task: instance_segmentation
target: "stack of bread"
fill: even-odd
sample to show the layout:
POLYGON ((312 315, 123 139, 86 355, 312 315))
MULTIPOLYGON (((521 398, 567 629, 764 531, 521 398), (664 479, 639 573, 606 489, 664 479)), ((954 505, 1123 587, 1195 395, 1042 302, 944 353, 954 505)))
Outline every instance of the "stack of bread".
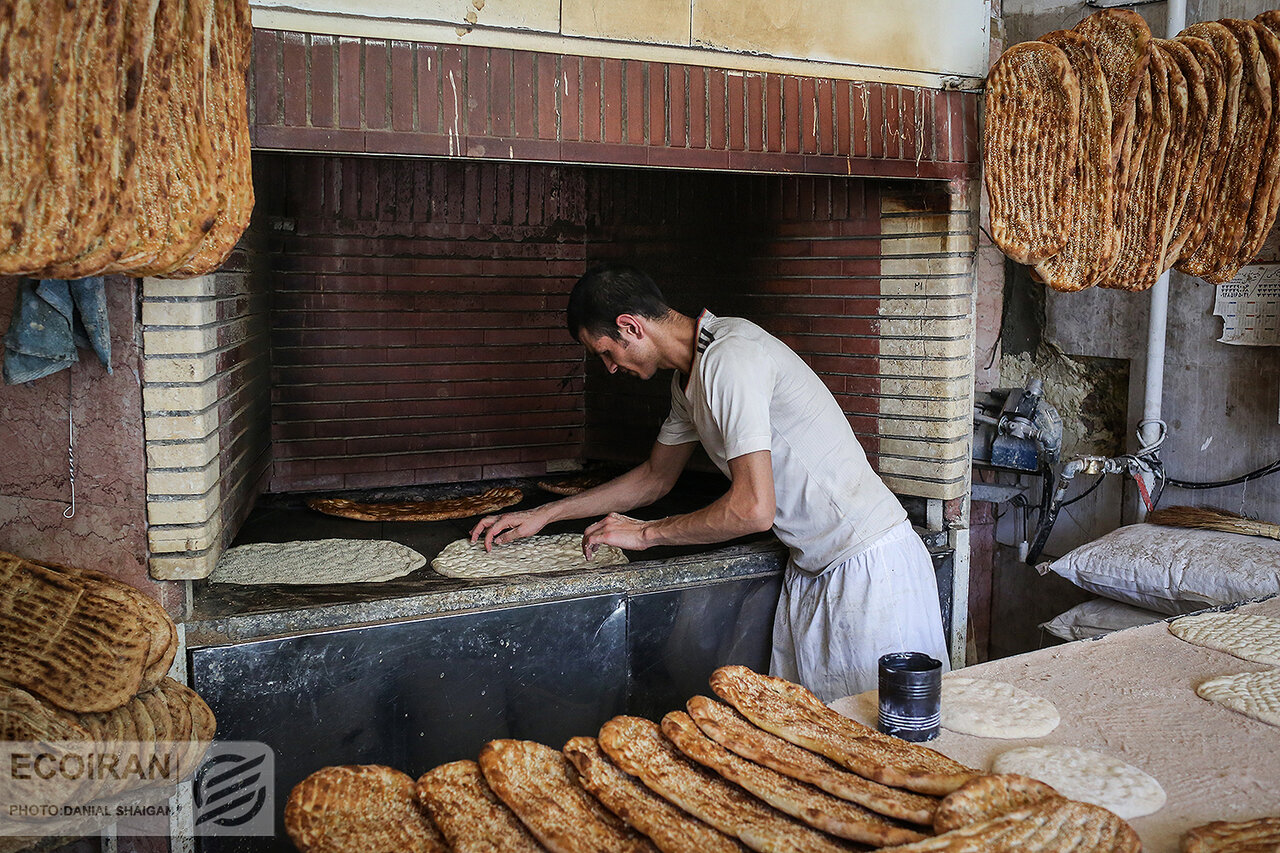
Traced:
POLYGON ((1153 38, 1143 18, 1132 10, 1108 9, 1090 15, 1070 30, 1057 31, 1007 49, 989 72, 986 92, 983 161, 993 239, 1006 256, 1033 267, 1033 276, 1058 291, 1077 291, 1093 286, 1136 291, 1148 289, 1170 267, 1213 283, 1225 283, 1257 255, 1272 228, 1280 200, 1280 12, 1265 12, 1253 20, 1226 19, 1190 25, 1174 39, 1153 38))
POLYGON ((248 0, 135 0, 49 4, 38 0, 13 0, 0 5, 0 56, 10 57, 0 81, 0 157, 0 274, 70 279, 109 273, 185 278, 210 272, 221 265, 246 227, 253 206, 246 87, 252 35, 248 0))
POLYGON ((414 780, 399 770, 379 765, 323 767, 293 788, 285 810, 285 827, 302 853, 357 851, 618 851, 680 853, 763 851, 842 851, 890 848, 899 851, 1138 851, 1141 845, 1131 825, 1107 809, 1063 797, 1050 786, 1022 776, 984 774, 926 747, 888 736, 837 713, 802 686, 731 665, 714 672, 710 684, 718 699, 698 695, 659 722, 623 715, 607 721, 595 737, 574 737, 559 750, 532 741, 504 739, 488 742, 476 758, 442 764, 414 780))
MULTIPOLYGON (((77 755, 70 761, 58 760, 59 774, 47 768, 25 777, 49 781, 41 791, 59 801, 41 805, 67 805, 84 813, 86 804, 104 801, 147 787, 171 785, 195 770, 217 728, 211 709, 195 692, 167 675, 179 646, 175 625, 159 604, 131 586, 97 571, 42 565, 0 551, 0 741, 43 744, 52 755, 77 755)), ((32 835, 42 834, 39 822, 32 823, 32 835)))

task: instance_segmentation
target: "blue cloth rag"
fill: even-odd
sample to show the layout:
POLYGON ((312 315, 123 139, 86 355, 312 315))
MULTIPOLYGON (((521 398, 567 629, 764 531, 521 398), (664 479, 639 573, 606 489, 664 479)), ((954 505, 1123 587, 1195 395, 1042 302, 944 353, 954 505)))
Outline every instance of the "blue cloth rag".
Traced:
POLYGON ((19 288, 13 315, 4 343, 3 379, 8 384, 17 384, 41 378, 66 368, 78 360, 77 346, 91 346, 110 374, 110 331, 107 311, 104 277, 96 276, 71 281, 56 279, 24 280, 19 288))

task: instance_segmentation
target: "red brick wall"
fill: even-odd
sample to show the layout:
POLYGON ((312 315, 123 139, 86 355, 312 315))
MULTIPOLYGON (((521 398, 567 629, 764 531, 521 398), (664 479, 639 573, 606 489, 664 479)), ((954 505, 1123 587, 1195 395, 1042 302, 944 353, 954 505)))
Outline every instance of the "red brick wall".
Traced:
POLYGON ((642 459, 667 409, 666 379, 645 383, 605 376, 564 331, 563 309, 573 281, 594 261, 623 258, 649 269, 678 309, 749 317, 784 339, 819 371, 847 413, 875 464, 878 375, 878 190, 875 181, 817 176, 777 176, 365 158, 261 156, 256 166, 279 182, 262 195, 279 213, 266 217, 276 246, 272 309, 274 491, 348 488, 477 479, 543 473, 549 462, 579 458, 642 459))
MULTIPOLYGON (((623 173, 603 173, 621 176, 599 191, 604 204, 593 232, 592 256, 634 260, 652 273, 674 306, 692 315, 705 308, 718 315, 750 318, 789 344, 821 375, 846 412, 866 451, 875 454, 878 403, 879 199, 876 182, 857 179, 799 176, 763 176, 699 173, 650 173, 641 180, 626 180, 623 173)), ((588 456, 630 460, 644 457, 669 406, 667 378, 649 383, 608 376, 594 363, 587 374, 588 456)))
POLYGON ((748 72, 630 59, 582 57, 478 46, 433 44, 256 29, 250 92, 254 149, 455 157, 875 177, 955 179, 977 176, 978 94, 774 73, 748 72))
POLYGON ((281 215, 276 219, 279 253, 272 308, 274 491, 346 488, 475 479, 545 472, 548 460, 578 459, 583 435, 582 352, 562 328, 568 289, 583 269, 580 172, 556 167, 352 158, 264 157, 254 166, 279 172, 281 215))

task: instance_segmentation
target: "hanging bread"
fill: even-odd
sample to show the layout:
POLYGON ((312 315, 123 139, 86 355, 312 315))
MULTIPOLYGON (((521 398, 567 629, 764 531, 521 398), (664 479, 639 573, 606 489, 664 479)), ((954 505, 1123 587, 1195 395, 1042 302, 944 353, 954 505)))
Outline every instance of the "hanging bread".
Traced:
POLYGON ((1262 151, 1269 129, 1271 102, 1269 77, 1256 34, 1250 27, 1233 31, 1220 23, 1200 23, 1187 28, 1182 33, 1204 38, 1212 43, 1221 55, 1229 53, 1231 44, 1235 45, 1241 57, 1241 76, 1235 100, 1234 132, 1228 137, 1224 131, 1223 139, 1229 146, 1227 159, 1203 238, 1191 254, 1184 253, 1176 266, 1178 270, 1215 283, 1228 280, 1234 275, 1258 178, 1262 151))
POLYGON ((202 239, 194 255, 177 268, 162 274, 166 277, 185 278, 209 273, 221 266, 247 227, 254 203, 250 156, 250 142, 247 112, 246 78, 251 54, 252 33, 248 0, 219 0, 215 5, 212 46, 206 83, 207 122, 216 165, 216 189, 218 209, 215 225, 202 239))
POLYGON ((1182 132, 1176 140, 1170 140, 1170 153, 1166 153, 1166 164, 1171 156, 1176 156, 1177 169, 1176 182, 1172 172, 1167 172, 1168 180, 1166 184, 1171 201, 1164 255, 1159 267, 1161 273, 1170 269, 1185 238, 1187 228, 1183 227, 1183 215, 1188 204, 1194 199, 1198 205, 1199 194, 1195 188, 1199 170, 1203 139, 1209 111, 1209 102, 1204 69, 1188 46, 1177 41, 1161 39, 1154 42, 1167 62, 1174 64, 1185 82, 1186 108, 1182 132))
POLYGON ((1003 53, 988 75, 986 98, 986 129, 983 152, 985 181, 990 203, 991 234, 996 244, 1007 255, 1020 263, 1035 264, 1059 252, 1067 242, 1069 225, 1064 201, 1073 198, 1079 135, 1080 84, 1063 50, 1043 42, 1035 41, 1018 44, 1003 53))
POLYGON ((47 9, 37 0, 10 0, 0 6, 0 55, 23 60, 15 63, 11 58, 6 72, 0 75, 0 102, 6 105, 0 113, 0 263, 4 263, 14 242, 25 239, 27 201, 37 188, 44 170, 44 156, 47 144, 49 116, 47 101, 53 73, 53 52, 42 48, 53 37, 64 14, 61 8, 47 9))
POLYGON ((136 187, 139 171, 140 91, 153 44, 155 12, 158 0, 122 3, 119 8, 119 17, 117 61, 100 83, 114 112, 102 169, 108 195, 107 217, 78 253, 60 258, 45 271, 49 277, 73 279, 99 274, 120 257, 133 238, 136 215, 136 187))
POLYGON ((215 222, 218 204, 215 186, 216 166, 205 123, 204 84, 209 58, 213 0, 161 0, 156 12, 155 42, 142 89, 143 105, 140 145, 139 203, 134 244, 107 271, 140 276, 155 275, 175 269, 192 255, 215 222))
POLYGON ((1062 50, 1067 57, 1080 85, 1078 170, 1073 194, 1063 202, 1068 215, 1069 232, 1066 244, 1059 253, 1036 264, 1034 269, 1038 278, 1055 290, 1077 291, 1091 286, 1108 271, 1115 261, 1119 245, 1119 233, 1114 220, 1114 175, 1111 140, 1113 122, 1108 90, 1099 59, 1091 43, 1082 35, 1069 29, 1046 34, 1041 40, 1062 50))
POLYGON ((1101 287, 1134 291, 1149 288, 1159 276, 1157 268, 1163 257, 1168 211, 1167 200, 1159 195, 1162 171, 1171 131, 1168 72, 1165 61, 1160 53, 1152 52, 1146 78, 1139 94, 1135 116, 1135 154, 1133 169, 1135 178, 1121 218, 1121 244, 1116 264, 1098 283, 1101 287))
POLYGON ((1271 97, 1269 129, 1262 149, 1257 182, 1243 239, 1236 260, 1236 269, 1250 262, 1258 254, 1274 223, 1280 202, 1280 41, 1268 27, 1256 21, 1227 20, 1223 23, 1241 38, 1239 33, 1246 28, 1251 29, 1256 37, 1265 68, 1271 97))
MULTIPOLYGON (((1195 162, 1187 190, 1167 248, 1164 267, 1171 268, 1186 249, 1194 249, 1193 234, 1201 232, 1210 212, 1210 191, 1216 189, 1225 161, 1222 133, 1226 87, 1223 64, 1213 46, 1206 40, 1190 36, 1181 36, 1171 42, 1184 46, 1190 53, 1200 71, 1205 98, 1205 113, 1199 138, 1187 136, 1188 145, 1198 145, 1195 162)), ((1184 67, 1184 75, 1189 73, 1184 67)))
POLYGON ((1089 40, 1098 56, 1107 84, 1112 115, 1112 160, 1115 169, 1113 195, 1117 228, 1133 177, 1129 166, 1134 157, 1136 100, 1150 60, 1151 38, 1149 27, 1141 16, 1131 10, 1107 9, 1090 15, 1077 24, 1074 30, 1089 40))
MULTIPOLYGON (((82 15, 74 4, 41 4, 33 14, 38 20, 27 19, 18 25, 37 28, 37 36, 27 56, 10 55, 10 64, 20 66, 30 57, 47 50, 52 54, 48 82, 33 92, 40 108, 47 114, 45 143, 31 155, 19 154, 20 167, 31 169, 37 178, 24 195, 11 220, 9 245, 0 254, 0 275, 16 275, 40 269, 54 261, 68 237, 76 170, 74 146, 71 142, 80 129, 74 107, 75 58, 73 54, 74 36, 82 15)), ((25 3, 14 3, 15 15, 19 9, 26 15, 25 3)), ((22 45, 26 41, 14 31, 13 40, 22 45)), ((33 64, 41 64, 46 60, 36 59, 33 64)), ((21 137, 23 128, 17 126, 16 130, 21 137)), ((4 9, 0 17, 10 17, 4 9)), ((27 79, 21 71, 15 76, 27 79)))

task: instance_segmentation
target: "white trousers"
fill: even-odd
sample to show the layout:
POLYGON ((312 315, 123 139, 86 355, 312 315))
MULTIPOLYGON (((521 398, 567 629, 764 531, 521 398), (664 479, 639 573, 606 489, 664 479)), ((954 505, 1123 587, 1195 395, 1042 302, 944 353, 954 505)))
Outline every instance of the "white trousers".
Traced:
POLYGON ((903 651, 921 651, 943 662, 943 672, 950 671, 936 582, 929 553, 907 520, 884 534, 863 551, 815 576, 787 566, 780 599, 775 613, 770 674, 807 686, 824 702, 878 687, 878 660, 881 655, 903 651))

